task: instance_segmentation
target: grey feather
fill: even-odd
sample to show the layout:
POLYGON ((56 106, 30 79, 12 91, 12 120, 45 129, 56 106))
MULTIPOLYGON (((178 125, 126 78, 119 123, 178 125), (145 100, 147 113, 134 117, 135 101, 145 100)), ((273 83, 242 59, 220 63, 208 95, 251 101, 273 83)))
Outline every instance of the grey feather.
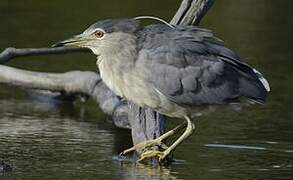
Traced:
POLYGON ((148 70, 146 78, 150 83, 170 100, 178 104, 183 105, 218 104, 222 104, 234 101, 241 97, 246 97, 258 101, 264 101, 266 97, 267 92, 264 86, 258 76, 251 67, 244 63, 240 62, 239 57, 229 49, 223 46, 223 42, 213 36, 212 32, 208 30, 192 26, 182 27, 177 26, 174 30, 162 25, 150 25, 138 33, 140 45, 140 54, 144 54, 144 58, 138 58, 137 63, 145 65, 148 70))
POLYGON ((134 32, 137 28, 139 24, 137 23, 139 22, 133 19, 105 19, 107 20, 102 20, 97 22, 93 24, 84 31, 91 31, 97 28, 100 28, 104 30, 108 33, 115 32, 119 32, 119 31, 123 32, 130 33, 134 32))

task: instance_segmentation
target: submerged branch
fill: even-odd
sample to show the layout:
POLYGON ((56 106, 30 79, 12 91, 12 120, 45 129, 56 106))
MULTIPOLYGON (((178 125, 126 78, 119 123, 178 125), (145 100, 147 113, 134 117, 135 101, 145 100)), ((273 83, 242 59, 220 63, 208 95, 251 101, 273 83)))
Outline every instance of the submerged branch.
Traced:
MULTIPOLYGON (((127 104, 121 102, 120 98, 115 95, 102 81, 98 73, 89 71, 71 71, 63 73, 50 73, 29 71, 2 65, 0 65, 0 83, 7 84, 30 89, 47 90, 45 91, 60 92, 60 96, 70 96, 72 100, 78 95, 89 96, 95 100, 103 112, 111 116, 114 124, 118 127, 123 128, 131 128, 127 118, 128 111, 127 104)), ((89 51, 81 48, 62 48, 30 48, 26 49, 6 48, 0 55, 0 64, 21 56, 40 55, 64 53, 72 52, 89 51)), ((69 98, 61 98, 65 100, 69 98)))

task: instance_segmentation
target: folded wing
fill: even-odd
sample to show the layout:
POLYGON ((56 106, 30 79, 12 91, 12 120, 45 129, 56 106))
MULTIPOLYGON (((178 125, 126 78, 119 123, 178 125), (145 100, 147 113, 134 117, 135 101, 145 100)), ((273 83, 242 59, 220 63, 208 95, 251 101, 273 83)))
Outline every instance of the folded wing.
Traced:
POLYGON ((175 29, 162 25, 152 25, 147 27, 139 33, 139 40, 141 45, 137 62, 138 65, 145 66, 146 72, 146 80, 153 84, 153 88, 166 96, 170 100, 178 104, 185 105, 218 104, 223 104, 236 101, 242 96, 255 101, 261 102, 265 101, 269 87, 268 83, 260 73, 246 64, 239 61, 239 58, 230 50, 224 47, 222 42, 218 39, 214 37, 211 31, 191 26, 184 27, 176 27, 175 29))

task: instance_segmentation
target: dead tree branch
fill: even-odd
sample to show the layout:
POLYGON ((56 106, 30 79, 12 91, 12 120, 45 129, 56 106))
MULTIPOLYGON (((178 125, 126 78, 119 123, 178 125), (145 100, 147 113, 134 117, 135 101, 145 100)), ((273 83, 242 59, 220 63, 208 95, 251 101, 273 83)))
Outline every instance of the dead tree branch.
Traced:
POLYGON ((32 48, 18 49, 11 47, 10 48, 6 48, 0 55, 0 64, 6 63, 8 61, 14 58, 19 57, 29 56, 38 55, 58 54, 62 54, 74 52, 78 52, 82 51, 89 52, 89 50, 84 48, 74 48, 66 47, 48 48, 32 48))

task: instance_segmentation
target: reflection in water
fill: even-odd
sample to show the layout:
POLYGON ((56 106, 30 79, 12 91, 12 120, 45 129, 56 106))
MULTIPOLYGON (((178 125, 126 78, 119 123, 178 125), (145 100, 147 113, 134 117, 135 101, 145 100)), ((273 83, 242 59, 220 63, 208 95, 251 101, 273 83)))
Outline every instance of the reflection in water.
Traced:
POLYGON ((176 173, 171 171, 171 169, 165 167, 157 166, 153 166, 140 164, 122 163, 124 164, 120 164, 119 169, 121 174, 120 175, 121 179, 130 180, 142 179, 147 180, 158 180, 165 179, 176 180, 176 173))
MULTIPOLYGON (((106 129, 102 126, 97 129, 97 124, 91 124, 87 122, 60 116, 55 109, 50 106, 43 105, 36 103, 21 103, 13 104, 14 110, 26 111, 22 107, 28 106, 33 109, 46 114, 34 116, 22 115, 24 116, 17 115, 9 105, 5 107, 6 113, 1 115, 0 128, 0 158, 7 160, 12 162, 16 174, 27 175, 31 177, 41 174, 47 174, 54 177, 62 173, 69 174, 77 172, 81 169, 95 172, 94 170, 100 166, 104 166, 103 162, 112 158, 111 150, 114 142, 113 136, 106 127, 106 129)), ((0 104, 3 104, 2 100, 0 104)))
POLYGON ((262 147, 249 146, 245 145, 235 145, 219 144, 207 144, 204 146, 209 147, 221 148, 236 149, 251 150, 266 150, 266 148, 262 147))
MULTIPOLYGON (((281 153, 293 153, 293 149, 287 150, 289 149, 277 149, 262 147, 251 146, 245 145, 236 145, 220 144, 207 144, 204 146, 214 148, 223 148, 232 149, 249 150, 258 150, 273 151, 277 151, 281 153)), ((275 142, 274 142, 274 144, 279 144, 275 142)), ((269 144, 272 144, 270 141, 269 144)))
MULTIPOLYGON (((199 119, 197 133, 176 149, 175 158, 185 160, 185 163, 173 164, 168 167, 157 167, 135 164, 128 162, 121 162, 113 158, 124 149, 131 146, 131 139, 129 131, 115 128, 109 123, 105 121, 106 117, 99 111, 94 103, 78 104, 62 103, 34 96, 32 98, 24 91, 13 87, 0 85, 0 159, 14 167, 14 171, 4 176, 8 179, 140 179, 203 179, 207 180, 224 179, 292 179, 293 175, 293 129, 292 62, 293 54, 291 44, 293 38, 292 34, 293 18, 291 8, 293 1, 287 0, 280 1, 272 0, 221 0, 216 3, 204 20, 205 27, 212 29, 218 37, 226 41, 227 46, 233 49, 247 62, 263 72, 270 82, 272 89, 268 102, 265 106, 246 107, 237 112, 225 110, 218 112, 209 113, 199 119)), ((1 0, 0 5, 0 11, 1 23, 5 25, 0 30, 0 44, 1 50, 7 46, 26 47, 34 47, 47 46, 73 32, 77 32, 98 19, 102 19, 110 17, 126 17, 147 14, 157 15, 167 19, 173 15, 179 1, 154 0, 146 1, 124 0, 123 4, 110 1, 105 1, 101 7, 101 1, 90 0, 82 4, 67 0, 38 1, 34 0, 27 1, 25 6, 17 0, 1 0), (72 11, 65 11, 65 6, 72 11)), ((95 69, 95 58, 89 55, 75 53, 67 55, 23 58, 14 60, 10 65, 35 70, 61 72, 76 69, 84 70, 95 69)), ((167 122, 171 127, 181 123, 175 120, 167 122)))

